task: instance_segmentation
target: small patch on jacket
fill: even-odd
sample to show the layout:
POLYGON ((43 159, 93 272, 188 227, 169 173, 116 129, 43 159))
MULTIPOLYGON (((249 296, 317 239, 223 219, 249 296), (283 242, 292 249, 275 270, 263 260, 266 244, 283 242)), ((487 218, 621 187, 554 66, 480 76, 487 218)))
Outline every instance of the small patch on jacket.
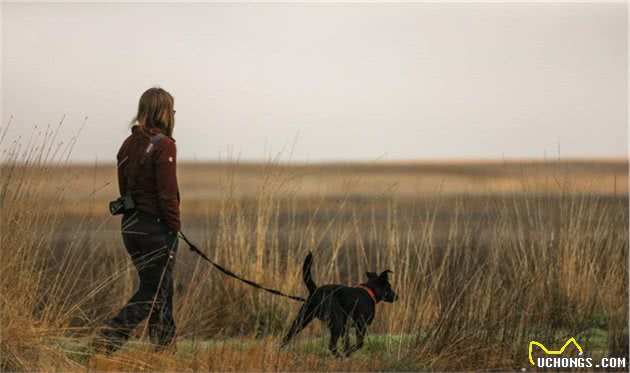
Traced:
POLYGON ((173 162, 173 157, 169 157, 168 160, 169 162, 173 162))

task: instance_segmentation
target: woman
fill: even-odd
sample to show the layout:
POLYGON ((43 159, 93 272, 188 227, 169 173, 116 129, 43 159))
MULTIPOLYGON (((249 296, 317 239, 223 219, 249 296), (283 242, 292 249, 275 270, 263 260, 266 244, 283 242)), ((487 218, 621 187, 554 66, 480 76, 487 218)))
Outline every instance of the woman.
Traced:
POLYGON ((121 196, 130 194, 135 205, 134 209, 123 214, 121 229, 124 244, 139 274, 140 284, 137 291, 115 317, 105 323, 96 346, 108 353, 113 352, 129 338, 137 325, 148 317, 148 329, 151 340, 158 349, 174 344, 176 327, 174 322, 172 305, 173 289, 172 277, 178 243, 176 234, 180 231, 179 193, 176 175, 176 154, 175 141, 172 137, 175 111, 173 97, 166 91, 160 88, 152 88, 144 92, 139 102, 137 115, 129 137, 123 143, 117 155, 119 188, 121 196))

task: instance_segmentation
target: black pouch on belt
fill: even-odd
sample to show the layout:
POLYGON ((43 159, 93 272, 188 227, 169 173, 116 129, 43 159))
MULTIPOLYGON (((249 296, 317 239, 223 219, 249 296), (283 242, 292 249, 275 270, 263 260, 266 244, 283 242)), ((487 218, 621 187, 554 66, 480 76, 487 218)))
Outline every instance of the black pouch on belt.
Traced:
POLYGON ((109 203, 109 208, 111 215, 117 215, 132 212, 135 208, 135 204, 131 195, 125 195, 109 203))

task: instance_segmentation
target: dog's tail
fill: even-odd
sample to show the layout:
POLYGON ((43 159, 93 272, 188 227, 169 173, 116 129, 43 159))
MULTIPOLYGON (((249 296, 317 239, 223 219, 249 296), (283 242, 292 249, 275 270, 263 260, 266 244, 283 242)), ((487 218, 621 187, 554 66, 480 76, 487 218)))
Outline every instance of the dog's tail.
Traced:
POLYGON ((302 270, 303 272, 303 279, 307 288, 308 288, 309 292, 309 293, 313 293, 317 287, 317 286, 313 280, 311 272, 312 261, 313 261, 312 253, 309 252, 309 253, 305 259, 302 270))

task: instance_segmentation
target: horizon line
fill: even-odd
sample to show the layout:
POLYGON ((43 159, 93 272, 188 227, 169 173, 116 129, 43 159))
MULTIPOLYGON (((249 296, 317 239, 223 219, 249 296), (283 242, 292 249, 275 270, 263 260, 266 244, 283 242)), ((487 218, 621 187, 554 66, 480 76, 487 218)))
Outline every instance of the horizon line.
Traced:
MULTIPOLYGON (((296 160, 290 160, 286 161, 274 159, 263 160, 259 159, 218 159, 196 160, 187 159, 177 160, 178 165, 222 164, 263 165, 274 164, 280 166, 337 165, 395 165, 403 165, 458 164, 519 164, 532 162, 553 164, 562 163, 626 163, 630 162, 630 156, 595 156, 593 157, 515 157, 497 157, 489 158, 485 157, 473 158, 428 158, 406 159, 385 159, 363 160, 320 160, 316 161, 296 160)), ((42 163, 54 166, 98 166, 115 164, 115 160, 107 161, 98 161, 77 160, 75 161, 46 161, 42 163)), ((7 163, 0 161, 0 166, 7 163)), ((20 165, 20 161, 14 163, 20 165)))

